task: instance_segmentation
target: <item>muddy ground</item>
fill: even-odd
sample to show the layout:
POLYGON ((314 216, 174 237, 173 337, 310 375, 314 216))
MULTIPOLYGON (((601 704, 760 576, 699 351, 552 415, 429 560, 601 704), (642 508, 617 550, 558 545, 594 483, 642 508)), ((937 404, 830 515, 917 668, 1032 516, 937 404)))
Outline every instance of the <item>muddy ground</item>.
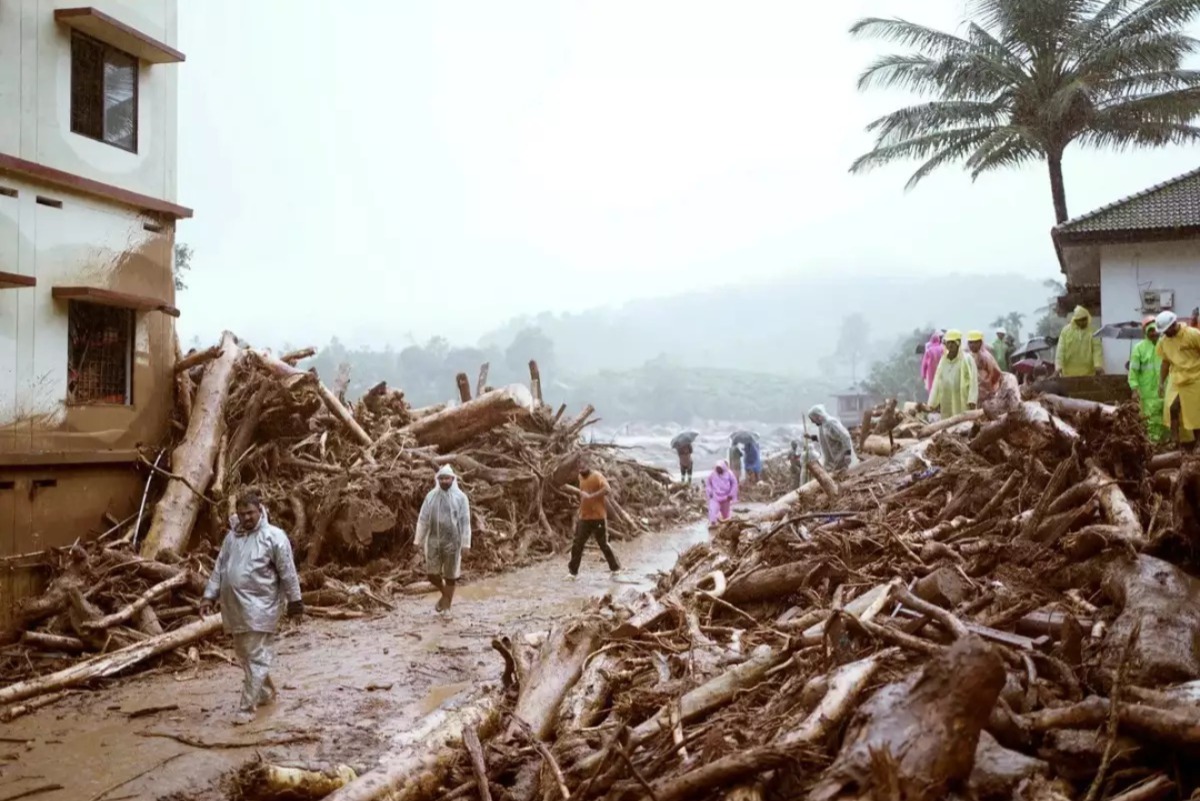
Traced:
POLYGON ((366 619, 340 622, 310 619, 283 634, 273 674, 282 691, 277 705, 262 710, 256 723, 245 727, 230 726, 241 680, 241 668, 206 657, 198 668, 167 670, 112 682, 103 689, 80 693, 0 728, 0 799, 52 783, 63 788, 35 796, 40 801, 99 801, 158 799, 210 801, 229 798, 229 777, 260 754, 269 760, 351 764, 357 771, 372 767, 392 736, 467 688, 500 681, 502 661, 489 645, 496 634, 535 630, 579 608, 589 598, 652 585, 653 574, 671 567, 679 553, 708 536, 704 523, 613 544, 626 570, 615 579, 610 576, 598 550, 590 546, 578 582, 568 582, 564 557, 511 573, 467 583, 459 589, 452 617, 443 620, 432 612, 434 597, 399 598, 396 611, 366 619), (130 718, 130 713, 173 704, 179 709, 130 718), (187 744, 163 735, 172 733, 205 745, 187 744))

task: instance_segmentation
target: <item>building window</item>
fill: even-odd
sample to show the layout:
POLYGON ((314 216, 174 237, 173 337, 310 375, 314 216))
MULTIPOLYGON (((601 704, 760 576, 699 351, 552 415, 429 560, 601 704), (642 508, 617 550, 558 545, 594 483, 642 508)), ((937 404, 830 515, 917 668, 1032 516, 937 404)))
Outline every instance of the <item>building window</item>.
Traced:
POLYGON ((78 33, 73 33, 71 51, 72 62, 71 79, 71 130, 75 133, 105 142, 132 152, 137 152, 138 86, 138 60, 134 56, 78 33))
POLYGON ((68 308, 68 402, 75 405, 100 404, 132 405, 132 373, 135 318, 132 310, 70 300, 68 308))

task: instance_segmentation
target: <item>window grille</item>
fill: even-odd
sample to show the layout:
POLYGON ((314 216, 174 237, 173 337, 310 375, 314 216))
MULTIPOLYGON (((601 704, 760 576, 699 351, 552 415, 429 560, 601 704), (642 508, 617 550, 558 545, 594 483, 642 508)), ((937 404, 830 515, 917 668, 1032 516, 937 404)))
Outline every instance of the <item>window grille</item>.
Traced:
POLYGON ((134 314, 131 310, 71 300, 69 306, 68 402, 75 405, 96 404, 132 405, 132 381, 134 314))

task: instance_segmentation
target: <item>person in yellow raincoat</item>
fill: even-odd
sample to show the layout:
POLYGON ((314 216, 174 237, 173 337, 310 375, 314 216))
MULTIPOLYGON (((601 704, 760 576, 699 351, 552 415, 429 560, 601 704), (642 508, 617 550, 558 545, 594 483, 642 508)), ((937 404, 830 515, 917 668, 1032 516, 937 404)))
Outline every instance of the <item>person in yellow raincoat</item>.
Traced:
POLYGON ((1174 312, 1164 311, 1157 316, 1155 323, 1160 335, 1156 350, 1162 361, 1159 383, 1159 393, 1164 399, 1164 424, 1170 426, 1173 437, 1178 441, 1188 441, 1200 434, 1200 330, 1181 324, 1174 312))
POLYGON ((1091 329, 1092 315, 1082 306, 1077 306, 1068 324, 1062 328, 1057 345, 1055 362, 1056 374, 1064 376, 1092 376, 1103 372, 1103 353, 1100 341, 1094 337, 1091 329))
POLYGON ((951 417, 977 407, 979 390, 977 369, 973 357, 961 353, 962 335, 959 330, 949 330, 944 337, 945 350, 938 364, 928 402, 930 408, 941 413, 945 417, 951 417))

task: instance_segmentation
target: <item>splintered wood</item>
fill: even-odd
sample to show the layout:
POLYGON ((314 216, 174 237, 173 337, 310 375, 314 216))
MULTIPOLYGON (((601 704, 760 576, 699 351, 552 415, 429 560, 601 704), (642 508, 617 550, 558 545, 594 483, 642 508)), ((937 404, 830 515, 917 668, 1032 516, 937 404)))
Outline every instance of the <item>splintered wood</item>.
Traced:
MULTIPOLYGON (((252 490, 262 499, 271 523, 289 534, 301 573, 303 598, 312 616, 340 619, 362 617, 393 608, 391 595, 425 588, 422 557, 413 544, 415 521, 440 466, 453 465, 472 505, 473 547, 464 557, 464 570, 475 575, 513 568, 569 549, 578 498, 574 483, 584 456, 611 481, 614 538, 628 538, 700 514, 665 471, 624 458, 616 447, 587 443, 580 436, 595 418, 591 405, 572 415, 554 414, 523 384, 491 389, 482 368, 475 397, 463 380, 463 403, 412 410, 401 391, 379 382, 353 404, 295 363, 314 354, 310 349, 280 356, 250 348, 226 331, 218 346, 180 359, 178 373, 180 439, 166 460, 147 458, 149 502, 142 514, 118 523, 98 541, 79 531, 80 545, 39 554, 50 581, 45 594, 22 600, 0 642, 0 680, 37 695, 111 675, 111 664, 124 671, 166 660, 185 663, 181 649, 217 631, 213 625, 199 626, 198 608, 203 585, 241 494, 252 490)), ((456 390, 455 376, 447 376, 447 395, 456 390)))
POLYGON ((356 798, 474 798, 480 770, 511 799, 756 799, 977 799, 1197 797, 1200 775, 1190 759, 1200 738, 1200 582, 1190 577, 1193 535, 1175 530, 1169 486, 1158 491, 1138 410, 1056 400, 1047 405, 1029 400, 932 424, 881 406, 891 457, 868 458, 856 468, 817 480, 718 530, 714 542, 688 550, 653 593, 598 600, 573 621, 560 621, 537 651, 497 640, 507 663, 501 719, 493 737, 468 749, 460 739, 439 743, 435 783, 378 781, 356 798))

